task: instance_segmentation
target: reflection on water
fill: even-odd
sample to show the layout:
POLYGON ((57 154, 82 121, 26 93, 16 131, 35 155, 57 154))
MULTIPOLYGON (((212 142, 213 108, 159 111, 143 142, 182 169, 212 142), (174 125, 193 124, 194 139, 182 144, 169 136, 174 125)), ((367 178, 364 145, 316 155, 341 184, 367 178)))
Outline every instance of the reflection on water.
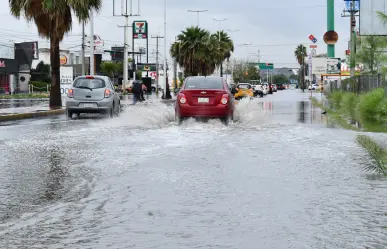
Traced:
POLYGON ((304 123, 305 123, 306 117, 305 119, 306 113, 307 110, 305 109, 307 108, 306 106, 306 102, 304 101, 300 101, 299 104, 299 122, 304 123))
POLYGON ((48 103, 48 101, 43 99, 11 99, 7 100, 0 100, 0 109, 10 108, 29 107, 35 106, 44 105, 48 103))

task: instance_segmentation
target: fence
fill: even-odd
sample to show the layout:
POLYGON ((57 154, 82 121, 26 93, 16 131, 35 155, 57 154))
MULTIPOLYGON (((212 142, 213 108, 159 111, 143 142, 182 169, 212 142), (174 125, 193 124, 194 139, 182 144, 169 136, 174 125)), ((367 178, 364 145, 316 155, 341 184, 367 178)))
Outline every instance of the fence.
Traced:
POLYGON ((371 91, 372 90, 376 88, 383 87, 387 83, 382 74, 378 74, 376 75, 364 75, 356 76, 352 78, 348 78, 340 82, 338 81, 332 81, 328 83, 328 87, 327 91, 330 92, 337 90, 353 92, 358 94, 371 91))
POLYGON ((38 87, 31 84, 29 84, 29 94, 33 94, 37 92, 40 93, 44 92, 49 93, 50 91, 50 86, 48 85, 44 87, 38 87))

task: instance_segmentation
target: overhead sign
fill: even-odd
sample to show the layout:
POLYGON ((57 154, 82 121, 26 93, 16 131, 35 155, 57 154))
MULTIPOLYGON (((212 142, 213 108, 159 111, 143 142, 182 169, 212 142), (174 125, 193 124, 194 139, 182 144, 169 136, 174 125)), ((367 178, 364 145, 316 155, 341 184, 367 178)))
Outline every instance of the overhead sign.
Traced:
POLYGON ((341 62, 340 58, 327 58, 327 74, 340 74, 341 72, 341 62))
POLYGON ((274 67, 273 63, 258 63, 259 69, 263 70, 267 70, 275 68, 274 67))
POLYGON ((133 39, 147 39, 148 37, 148 23, 145 21, 134 21, 132 26, 133 30, 133 39))
POLYGON ((322 74, 326 74, 327 72, 327 58, 323 57, 320 58, 316 57, 314 58, 312 58, 312 74, 320 75, 322 74))
POLYGON ((62 96, 66 96, 68 92, 68 88, 69 90, 72 86, 73 80, 73 67, 62 67, 64 66, 60 67, 60 82, 61 94, 62 96))
POLYGON ((318 42, 317 41, 317 38, 316 38, 311 34, 308 38, 314 43, 318 42))

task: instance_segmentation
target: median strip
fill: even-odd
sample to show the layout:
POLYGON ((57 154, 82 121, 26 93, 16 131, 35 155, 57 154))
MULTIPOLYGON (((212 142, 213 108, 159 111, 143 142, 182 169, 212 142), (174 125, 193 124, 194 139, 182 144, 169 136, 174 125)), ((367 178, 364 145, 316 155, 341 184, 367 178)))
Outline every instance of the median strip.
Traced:
POLYGON ((0 122, 7 121, 11 121, 24 119, 28 119, 46 116, 60 115, 65 113, 65 109, 55 109, 53 110, 46 110, 40 111, 38 110, 33 112, 19 113, 6 114, 0 115, 0 122))

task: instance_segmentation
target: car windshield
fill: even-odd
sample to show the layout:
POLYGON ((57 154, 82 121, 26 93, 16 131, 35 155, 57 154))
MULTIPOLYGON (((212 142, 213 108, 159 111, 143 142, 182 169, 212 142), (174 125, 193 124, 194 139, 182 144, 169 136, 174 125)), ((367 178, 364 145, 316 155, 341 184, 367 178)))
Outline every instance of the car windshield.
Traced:
POLYGON ((185 85, 185 89, 193 89, 191 90, 200 89, 223 89, 224 86, 221 78, 214 78, 202 77, 198 77, 196 78, 189 78, 186 83, 185 85))
POLYGON ((78 88, 83 88, 94 89, 103 88, 106 86, 104 80, 97 78, 91 79, 83 78, 79 78, 77 79, 76 79, 73 85, 73 87, 78 88))
POLYGON ((252 87, 250 85, 246 84, 242 84, 238 85, 238 88, 243 89, 249 89, 252 87))

